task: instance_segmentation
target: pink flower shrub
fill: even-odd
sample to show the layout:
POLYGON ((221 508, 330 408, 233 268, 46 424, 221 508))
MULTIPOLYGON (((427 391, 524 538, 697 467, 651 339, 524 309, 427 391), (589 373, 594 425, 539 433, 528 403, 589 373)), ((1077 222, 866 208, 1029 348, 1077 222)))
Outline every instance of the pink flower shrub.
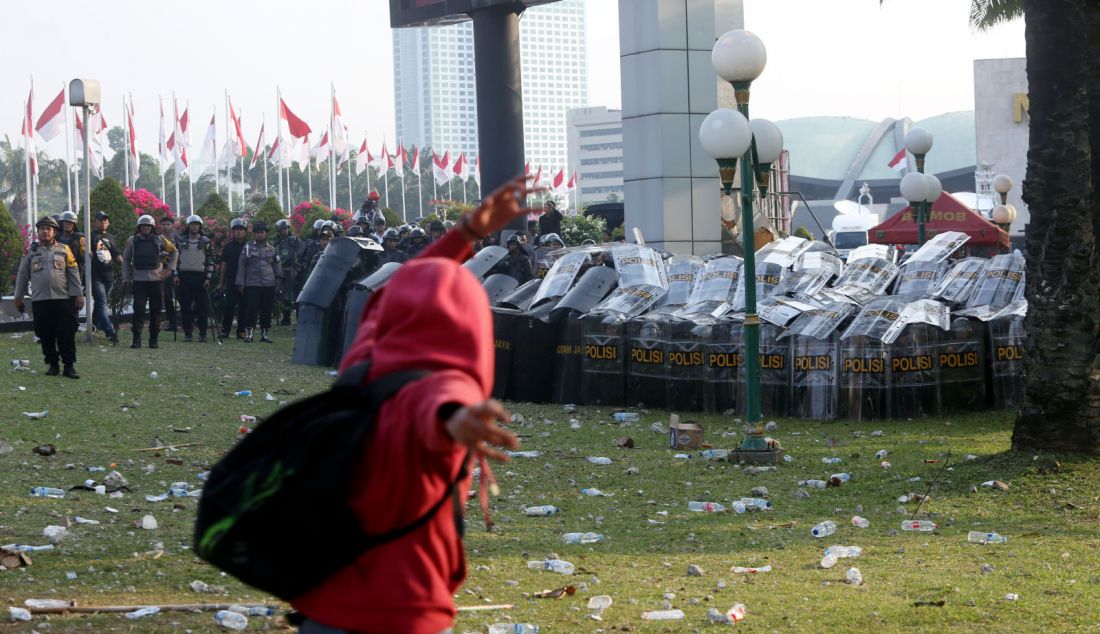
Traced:
POLYGON ((175 219, 175 215, 170 206, 160 199, 154 194, 145 189, 132 190, 128 188, 124 188, 124 194, 129 202, 133 205, 135 216, 139 217, 145 214, 152 215, 158 223, 165 216, 175 219))

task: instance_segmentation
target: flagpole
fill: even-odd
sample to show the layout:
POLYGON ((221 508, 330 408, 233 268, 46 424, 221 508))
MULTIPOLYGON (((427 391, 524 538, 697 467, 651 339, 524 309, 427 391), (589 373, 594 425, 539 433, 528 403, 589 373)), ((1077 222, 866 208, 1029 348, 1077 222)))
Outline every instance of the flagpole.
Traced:
POLYGON ((335 208, 337 204, 336 197, 335 156, 334 146, 335 138, 334 132, 335 128, 334 119, 335 115, 334 108, 335 100, 334 83, 330 82, 330 109, 329 132, 329 171, 330 207, 335 208))
MULTIPOLYGON (((212 156, 212 165, 215 178, 215 194, 220 196, 220 187, 218 163, 216 128, 216 104, 212 104, 212 108, 214 111, 212 118, 212 123, 213 133, 212 137, 213 141, 212 156)), ((230 203, 229 207, 232 214, 232 208, 230 203)))
POLYGON ((68 96, 66 84, 63 82, 64 103, 62 105, 65 132, 64 136, 65 140, 65 151, 66 179, 67 205, 72 210, 78 209, 78 206, 74 204, 74 200, 72 195, 71 160, 69 130, 67 110, 68 108, 68 96))
POLYGON ((423 200, 422 175, 419 163, 420 162, 419 155, 419 149, 417 149, 418 154, 416 158, 416 173, 418 181, 418 213, 420 217, 423 217, 423 213, 422 204, 423 200))
MULTIPOLYGON (((233 213, 233 200, 231 188, 232 180, 232 160, 227 165, 227 177, 226 181, 228 206, 231 214, 233 213)), ((230 132, 229 121, 229 102, 227 88, 224 92, 224 98, 225 102, 223 122, 225 127, 227 144, 226 144, 227 150, 229 145, 230 132)), ((215 161, 215 175, 218 170, 217 161, 215 161)), ((215 139, 215 149, 216 147, 216 137, 215 139)))
MULTIPOLYGON (((175 206, 174 211, 178 217, 180 210, 179 179, 180 176, 178 165, 179 161, 173 161, 174 181, 175 206)), ((178 121, 178 104, 175 96, 173 92, 173 136, 180 128, 178 121)), ((183 141, 180 134, 175 139, 175 153, 179 152, 180 145, 183 141)))
POLYGON ((123 93, 122 98, 124 113, 123 118, 125 137, 124 141, 125 145, 124 156, 124 183, 126 187, 132 189, 130 180, 129 159, 129 133, 128 110, 126 104, 126 97, 123 93))
MULTIPOLYGON (((349 147, 348 152, 347 176, 348 178, 348 192, 349 204, 348 211, 351 212, 354 208, 352 186, 353 175, 352 177, 353 166, 351 162, 350 151, 349 147)), ((349 143, 350 139, 348 139, 349 143)))
MULTIPOLYGON (((73 205, 72 210, 76 210, 79 209, 79 202, 81 199, 80 178, 79 173, 73 178, 75 197, 73 200, 73 205)), ((75 125, 69 127, 67 123, 68 118, 66 114, 66 126, 70 128, 67 132, 67 145, 69 136, 73 136, 74 138, 73 158, 74 164, 77 160, 75 146, 75 138, 76 130, 75 125)), ((68 99, 66 96, 66 105, 63 106, 68 113, 68 99)))
MULTIPOLYGON (((25 224, 33 229, 34 223, 32 202, 31 183, 29 148, 28 137, 23 133, 23 141, 25 165, 25 196, 26 200, 25 219, 25 224)), ((24 114, 25 119, 28 116, 24 114)))
MULTIPOLYGON (((32 163, 31 158, 32 153, 35 162, 37 158, 36 152, 30 147, 34 145, 34 122, 32 118, 33 112, 33 102, 27 114, 28 128, 27 147, 29 149, 24 152, 28 154, 28 173, 32 163)), ((30 183, 31 187, 29 201, 33 201, 33 218, 37 220, 38 214, 36 174, 30 176, 30 183)), ((33 75, 31 78, 31 93, 33 96, 33 75)))

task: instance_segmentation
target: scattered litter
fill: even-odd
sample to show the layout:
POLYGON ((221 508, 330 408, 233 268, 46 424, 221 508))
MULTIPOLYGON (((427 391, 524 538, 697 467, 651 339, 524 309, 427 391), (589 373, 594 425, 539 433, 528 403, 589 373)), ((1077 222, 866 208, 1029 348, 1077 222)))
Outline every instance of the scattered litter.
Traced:
POLYGON ((576 587, 572 585, 568 585, 556 589, 539 591, 532 595, 536 598, 547 598, 558 599, 564 596, 573 596, 576 592, 576 587))
POLYGON ((240 421, 247 424, 253 424, 257 421, 256 417, 251 415, 242 414, 238 417, 240 421))
POLYGON ((827 482, 823 480, 803 480, 798 482, 798 485, 811 488, 821 489, 825 489, 827 485, 827 482))
POLYGON ((871 433, 872 438, 873 437, 882 437, 885 433, 881 430, 876 430, 871 433))
POLYGON ((251 390, 241 390, 234 393, 233 392, 233 396, 242 397, 247 397, 252 395, 252 394, 251 390))
POLYGON ((595 488, 581 488, 581 494, 586 496, 595 497, 612 497, 615 495, 612 493, 605 493, 595 488))
POLYGON ((569 403, 571 404, 563 404, 563 411, 566 413, 575 413, 577 409, 577 405, 569 403))
POLYGON ((673 454, 673 459, 680 459, 684 460, 692 458, 690 454, 683 453, 673 454))
POLYGON ((765 498, 769 497, 769 491, 767 487, 762 486, 758 486, 751 489, 751 496, 758 498, 765 498))
POLYGON ((699 566, 695 564, 689 564, 687 568, 687 575, 691 577, 701 577, 705 574, 703 569, 699 566))
POLYGON ((227 610, 219 610, 215 615, 215 621, 224 628, 240 631, 246 629, 249 623, 246 616, 227 610))
POLYGON ((10 570, 31 565, 31 559, 27 556, 23 550, 0 548, 0 570, 5 569, 10 570))
POLYGON ((583 533, 576 532, 572 533, 567 533, 563 535, 563 539, 566 544, 584 544, 601 543, 605 540, 605 536, 601 534, 590 532, 583 533))
POLYGON ((1016 593, 1009 593, 1004 596, 1005 601, 1015 601, 1019 599, 1019 595, 1016 593))
POLYGON ((265 401, 274 401, 276 400, 274 396, 270 393, 265 393, 265 401))
POLYGON ((771 572, 773 567, 769 564, 761 567, 755 567, 733 566, 730 571, 737 574, 754 574, 771 572))
POLYGON ((745 475, 758 475, 758 474, 776 470, 776 466, 761 466, 751 465, 743 468, 742 471, 745 475))
POLYGON ((836 523, 830 520, 826 520, 816 525, 811 530, 812 537, 821 538, 833 534, 836 530, 836 523))
POLYGON ((150 374, 150 378, 154 380, 155 380, 158 378, 158 374, 156 371, 152 371, 150 374))
POLYGON ((537 458, 541 456, 541 452, 536 450, 530 451, 506 451, 507 455, 511 457, 526 458, 537 458))
POLYGON ((158 528, 158 523, 154 516, 146 514, 142 518, 139 524, 141 529, 149 530, 153 530, 158 528))
POLYGON ((659 422, 653 422, 650 427, 650 431, 655 432, 653 433, 663 434, 667 433, 667 430, 663 424, 659 422))
POLYGON ((783 457, 784 462, 790 463, 794 460, 793 456, 789 454, 785 454, 783 457))
POLYGON ((544 570, 566 575, 572 575, 575 570, 574 564, 560 559, 548 559, 540 561, 527 561, 527 568, 534 570, 544 570))
POLYGON ((200 580, 195 580, 189 583, 190 589, 194 592, 202 594, 220 594, 225 592, 225 587, 210 585, 200 580))
POLYGON ((1007 537, 994 532, 969 531, 967 541, 971 543, 987 544, 1000 543, 1007 543, 1007 537))
POLYGON ((107 512, 113 513, 117 514, 119 512, 118 510, 108 506, 109 507, 104 507, 107 512))
POLYGON ((825 464, 838 464, 842 462, 842 459, 838 457, 824 457, 820 460, 825 464))
POLYGON ((705 449, 698 455, 707 460, 717 460, 719 461, 728 459, 730 451, 725 449, 705 449))
POLYGON ((981 486, 994 488, 1001 491, 1009 491, 1009 486, 1008 484, 998 480, 983 482, 981 486))
POLYGON ((25 606, 32 609, 56 609, 74 607, 76 602, 57 599, 27 599, 23 602, 25 606))
POLYGON ((36 546, 17 544, 6 544, 0 548, 6 550, 26 552, 34 552, 54 550, 54 546, 50 544, 40 546, 36 546))
POLYGON ((569 424, 571 429, 576 430, 581 429, 582 425, 580 421, 576 419, 570 419, 569 424))
POLYGON ((747 610, 743 604, 735 604, 725 614, 714 608, 709 608, 707 612, 707 617, 709 621, 718 624, 728 624, 732 625, 743 620, 747 612, 747 610))
POLYGON ((536 625, 527 623, 498 623, 490 626, 488 634, 538 634, 540 628, 536 625))
POLYGON ((78 516, 74 516, 72 521, 78 524, 91 525, 98 525, 101 523, 97 520, 89 519, 78 516))
POLYGON ((976 460, 979 457, 973 454, 969 454, 965 456, 965 460, 970 461, 976 460))
POLYGON ((778 430, 778 424, 774 421, 769 421, 764 428, 765 432, 773 432, 778 430))
POLYGON ((524 510, 525 515, 534 517, 537 516, 547 516, 557 514, 560 510, 559 508, 551 505, 527 507, 524 510))
POLYGON ((31 495, 37 497, 43 497, 56 498, 60 499, 65 497, 65 491, 61 489, 52 487, 34 487, 31 491, 31 495))
POLYGON ((52 444, 45 444, 36 446, 32 449, 33 453, 44 457, 51 456, 56 454, 56 447, 52 444))
POLYGON ((725 512, 726 510, 725 506, 719 503, 695 501, 688 502, 688 510, 694 512, 704 512, 708 513, 717 512, 725 512))
POLYGON ((664 610, 644 612, 642 615, 642 620, 682 620, 685 615, 683 611, 678 609, 671 609, 669 610, 664 610))
POLYGON ((68 532, 66 528, 62 526, 50 525, 43 530, 43 536, 47 538, 51 544, 56 544, 66 537, 68 532))
MULTIPOLYGON (((160 612, 160 608, 155 606, 150 606, 133 611, 125 614, 126 618, 133 620, 156 614, 160 612)), ((156 378, 154 371, 152 378, 156 378)))
POLYGON ((917 601, 913 603, 913 607, 944 607, 946 603, 943 599, 938 601, 917 601))
POLYGON ((888 455, 888 451, 884 449, 877 451, 875 455, 875 458, 880 460, 884 458, 888 455))
POLYGON ((935 531, 937 527, 935 523, 929 520, 904 520, 901 524, 901 529, 906 531, 929 532, 935 531))
POLYGON ((586 608, 593 610, 601 611, 605 610, 611 606, 613 602, 612 597, 605 595, 597 595, 590 598, 586 608))
POLYGON ((630 412, 616 412, 612 414, 613 421, 614 419, 617 422, 637 422, 640 420, 640 416, 636 413, 630 412))
POLYGON ((13 607, 8 608, 11 620, 16 621, 28 621, 32 620, 32 615, 29 610, 23 608, 13 607))
POLYGON ((871 525, 868 519, 861 517, 857 515, 852 517, 851 524, 859 528, 867 528, 871 525))
POLYGON ((48 414, 48 410, 44 410, 40 412, 23 412, 23 415, 29 418, 34 419, 40 419, 45 418, 48 414))
POLYGON ((863 578, 859 569, 852 567, 854 568, 849 568, 846 574, 846 579, 849 584, 854 585, 862 585, 863 581, 863 578))
POLYGON ((103 484, 107 489, 109 491, 114 492, 128 487, 128 482, 118 471, 112 471, 103 479, 103 484))
POLYGON ((589 463, 597 465, 608 465, 612 464, 612 460, 607 457, 588 457, 587 460, 589 463))

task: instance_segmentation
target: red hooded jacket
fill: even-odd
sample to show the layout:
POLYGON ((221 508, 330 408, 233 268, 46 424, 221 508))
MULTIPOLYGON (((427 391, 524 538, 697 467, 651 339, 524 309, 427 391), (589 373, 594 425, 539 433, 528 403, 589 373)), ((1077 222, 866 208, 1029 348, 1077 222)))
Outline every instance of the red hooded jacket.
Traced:
MULTIPOLYGON (((474 404, 490 397, 493 373, 492 322, 487 297, 479 281, 457 263, 471 251, 468 244, 452 231, 418 257, 406 263, 368 304, 355 342, 342 362, 342 368, 371 358, 371 378, 399 370, 426 369, 433 374, 407 385, 381 407, 373 437, 366 443, 349 503, 358 513, 366 533, 381 533, 414 521, 442 497, 460 472, 466 449, 454 443, 445 430, 439 409, 445 406, 474 404)), ((321 624, 356 632, 398 632, 414 634, 436 634, 452 626, 455 612, 453 597, 466 575, 464 551, 450 504, 444 504, 431 520, 408 535, 368 551, 312 591, 292 601, 294 608, 321 624)), ((458 484, 460 494, 469 489, 469 478, 458 484)))

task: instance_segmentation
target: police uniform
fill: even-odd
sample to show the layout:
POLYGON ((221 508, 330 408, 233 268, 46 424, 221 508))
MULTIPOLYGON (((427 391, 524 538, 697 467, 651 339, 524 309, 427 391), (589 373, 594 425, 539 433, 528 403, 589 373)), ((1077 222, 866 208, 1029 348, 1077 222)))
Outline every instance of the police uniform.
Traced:
MULTIPOLYGON (((176 332, 177 327, 176 294, 172 277, 168 275, 162 282, 162 303, 168 325, 168 331, 176 332)), ((162 223, 161 237, 168 243, 174 246, 178 244, 180 234, 175 231, 170 225, 166 231, 162 223)), ((168 265, 167 255, 165 258, 165 264, 168 265)))
POLYGON ((300 267, 298 257, 302 246, 298 238, 288 233, 285 237, 275 237, 274 247, 284 275, 278 279, 277 292, 281 315, 281 325, 290 325, 290 316, 293 311, 296 294, 297 279, 300 267))
MULTIPOLYGON (((228 337, 234 320, 234 313, 237 312, 239 317, 243 316, 242 297, 235 283, 238 267, 239 259, 247 240, 238 241, 233 238, 224 243, 220 256, 220 263, 223 268, 223 275, 221 284, 225 293, 222 320, 222 338, 228 337)), ((244 328, 243 319, 238 319, 236 333, 238 338, 244 338, 244 328)))
POLYGON ((93 250, 92 267, 92 277, 94 308, 92 317, 93 325, 104 333, 112 343, 118 343, 117 334, 108 312, 108 300, 113 282, 113 262, 120 256, 111 234, 105 232, 93 231, 90 242, 93 250))
MULTIPOLYGON (((75 338, 76 322, 74 298, 81 297, 83 293, 77 263, 68 246, 55 241, 52 245, 47 247, 36 241, 22 260, 17 275, 15 298, 21 301, 30 286, 35 335, 39 338, 45 362, 51 367, 46 374, 57 375, 59 361, 65 365, 65 377, 79 378, 74 369, 76 358, 75 338)), ((47 222, 56 228, 56 222, 51 219, 40 221, 39 225, 47 222)))
MULTIPOLYGON (((282 271, 276 256, 275 248, 270 245, 253 240, 245 245, 239 257, 235 281, 238 288, 243 287, 244 304, 241 320, 245 328, 245 341, 250 342, 252 338, 252 332, 258 316, 261 330, 261 341, 270 342, 269 333, 277 279, 282 276, 282 271)), ((254 232, 259 228, 254 226, 254 232)))
POLYGON ((210 238, 200 233, 194 239, 189 232, 178 236, 176 244, 179 255, 173 282, 179 286, 179 301, 185 342, 192 341, 193 320, 197 320, 200 342, 205 342, 209 317, 208 290, 214 267, 214 257, 210 238))
POLYGON ((147 302, 149 311, 149 335, 148 348, 158 348, 159 316, 163 299, 163 277, 170 277, 176 265, 178 254, 173 244, 155 232, 144 236, 140 231, 144 217, 139 220, 139 231, 128 239, 123 253, 122 284, 132 283, 133 300, 133 314, 132 327, 133 341, 130 348, 141 348, 141 343, 147 302))

